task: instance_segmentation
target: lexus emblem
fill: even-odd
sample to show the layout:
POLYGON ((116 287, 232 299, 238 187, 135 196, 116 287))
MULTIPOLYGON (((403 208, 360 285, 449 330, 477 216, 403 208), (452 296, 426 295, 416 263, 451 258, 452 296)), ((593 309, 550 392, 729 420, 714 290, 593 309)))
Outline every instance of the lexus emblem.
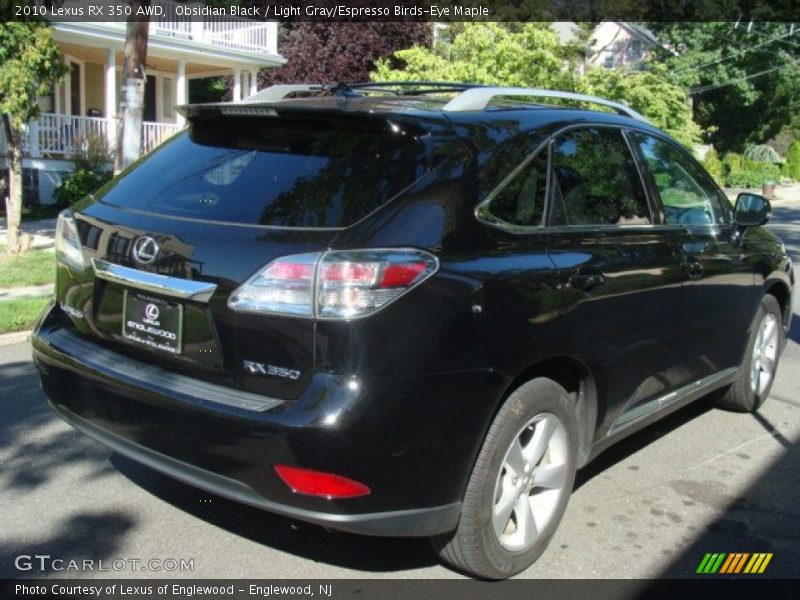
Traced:
POLYGON ((132 250, 132 254, 134 259, 141 264, 148 265, 154 262, 159 252, 159 247, 157 243, 152 237, 146 236, 140 236, 134 243, 132 250))
POLYGON ((159 307, 151 303, 146 305, 145 312, 146 317, 150 320, 155 321, 157 320, 160 314, 159 307))

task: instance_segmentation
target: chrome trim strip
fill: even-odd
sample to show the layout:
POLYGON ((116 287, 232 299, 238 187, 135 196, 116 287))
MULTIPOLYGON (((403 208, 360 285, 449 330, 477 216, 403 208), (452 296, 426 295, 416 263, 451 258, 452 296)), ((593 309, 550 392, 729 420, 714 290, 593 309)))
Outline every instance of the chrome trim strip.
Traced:
POLYGON ((716 373, 691 383, 685 386, 649 401, 626 411, 620 416, 606 435, 611 436, 635 424, 657 412, 691 395, 701 396, 703 391, 734 376, 738 370, 737 366, 716 373))
POLYGON ((95 275, 98 278, 125 286, 184 300, 190 300, 207 303, 218 286, 212 283, 189 280, 142 271, 108 262, 94 257, 92 263, 95 275))
POLYGON ((39 333, 34 342, 34 353, 46 361, 58 360, 63 364, 77 365, 78 370, 89 369, 95 376, 135 386, 148 392, 209 407, 216 405, 230 407, 253 412, 263 412, 284 404, 282 400, 215 384, 183 375, 152 365, 143 363, 98 345, 64 329, 58 329, 39 333), (36 344, 46 344, 50 351, 44 351, 36 344))

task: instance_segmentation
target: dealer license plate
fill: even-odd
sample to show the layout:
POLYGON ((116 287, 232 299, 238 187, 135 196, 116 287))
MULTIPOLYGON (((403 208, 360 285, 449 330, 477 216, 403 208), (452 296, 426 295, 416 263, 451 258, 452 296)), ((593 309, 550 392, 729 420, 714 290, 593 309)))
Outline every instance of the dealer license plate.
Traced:
POLYGON ((171 303, 160 299, 138 294, 125 290, 123 297, 123 316, 122 333, 123 337, 131 341, 156 350, 174 354, 181 354, 182 345, 183 308, 181 304, 171 303))

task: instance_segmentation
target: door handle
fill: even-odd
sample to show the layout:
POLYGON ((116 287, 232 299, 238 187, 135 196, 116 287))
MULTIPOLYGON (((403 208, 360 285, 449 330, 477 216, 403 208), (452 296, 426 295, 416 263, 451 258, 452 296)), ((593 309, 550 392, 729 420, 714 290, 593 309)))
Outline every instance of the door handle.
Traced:
POLYGON ((683 267, 687 274, 690 280, 697 280, 701 279, 704 275, 704 268, 702 264, 698 261, 694 260, 688 260, 683 262, 683 267))
POLYGON ((602 285, 605 283, 605 276, 599 273, 575 273, 568 278, 568 284, 573 288, 578 290, 587 291, 602 285))

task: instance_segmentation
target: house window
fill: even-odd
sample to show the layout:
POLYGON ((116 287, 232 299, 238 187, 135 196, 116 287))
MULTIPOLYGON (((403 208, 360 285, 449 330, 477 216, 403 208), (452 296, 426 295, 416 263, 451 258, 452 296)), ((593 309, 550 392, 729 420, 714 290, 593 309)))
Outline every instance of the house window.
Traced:
POLYGON ((173 80, 169 77, 162 77, 162 113, 164 118, 169 119, 174 118, 174 108, 173 85, 173 80))
POLYGON ((628 47, 628 54, 627 58, 629 62, 633 63, 642 60, 644 56, 644 47, 642 41, 638 39, 632 39, 628 47))
POLYGON ((69 62, 70 71, 69 75, 70 79, 70 91, 71 113, 73 115, 81 115, 82 110, 81 101, 81 64, 74 62, 69 62))

